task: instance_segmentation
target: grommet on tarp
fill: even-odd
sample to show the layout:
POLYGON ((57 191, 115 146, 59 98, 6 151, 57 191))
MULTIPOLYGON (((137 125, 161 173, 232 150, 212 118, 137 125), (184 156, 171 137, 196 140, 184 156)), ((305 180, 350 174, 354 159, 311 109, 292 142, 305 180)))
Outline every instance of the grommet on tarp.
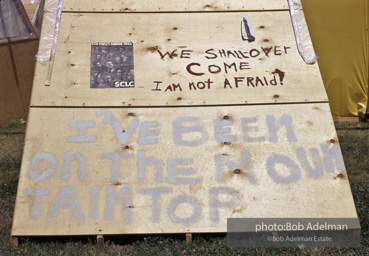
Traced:
POLYGON ((242 31, 242 36, 244 40, 247 40, 251 42, 251 41, 255 41, 255 34, 253 29, 252 24, 250 17, 246 14, 245 14, 242 19, 241 25, 242 31))

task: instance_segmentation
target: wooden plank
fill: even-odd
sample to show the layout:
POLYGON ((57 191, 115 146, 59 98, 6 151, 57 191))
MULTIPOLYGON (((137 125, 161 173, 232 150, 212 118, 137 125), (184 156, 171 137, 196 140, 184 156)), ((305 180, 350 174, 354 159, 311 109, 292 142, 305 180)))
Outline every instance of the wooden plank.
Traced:
POLYGON ((29 19, 30 20, 32 20, 34 15, 37 8, 38 3, 31 3, 27 4, 23 4, 24 7, 26 12, 29 19))
POLYGON ((1 58, 0 67, 0 125, 6 124, 7 122, 20 116, 27 112, 29 106, 35 65, 34 56, 36 54, 38 42, 37 40, 31 40, 29 41, 15 42, 4 45, 0 45, 0 60, 1 58), (11 48, 13 53, 13 61, 11 58, 9 48, 11 48), (14 65, 17 71, 16 74, 13 69, 12 60, 14 65), (16 85, 18 80, 19 86, 16 85), (15 74, 17 75, 17 79, 15 78, 15 74))
POLYGON ((97 235, 97 246, 99 247, 103 247, 104 243, 104 239, 103 235, 97 235))
POLYGON ((24 110, 22 104, 22 99, 16 84, 16 78, 14 75, 11 57, 9 50, 9 45, 0 45, 0 58, 4 61, 1 61, 0 74, 1 84, 0 88, 1 92, 0 95, 0 107, 3 111, 0 112, 0 126, 5 124, 14 117, 21 114, 24 110))
POLYGON ((242 41, 240 23, 244 13, 190 13, 172 14, 168 13, 158 14, 63 14, 50 88, 45 86, 47 67, 38 66, 31 106, 161 106, 246 104, 308 102, 324 102, 328 100, 319 71, 318 65, 307 65, 300 56, 297 49, 289 12, 282 11, 265 13, 255 12, 249 13, 255 30, 256 38, 254 42, 242 41), (134 51, 134 64, 135 88, 112 88, 102 89, 90 88, 91 44, 97 42, 132 42, 134 51), (172 57, 161 57, 167 52, 176 51, 172 57), (201 75, 193 73, 205 73, 201 75))
POLYGON ((23 98, 22 99, 24 106, 24 112, 27 112, 29 107, 30 103, 31 94, 35 68, 35 56, 37 52, 38 45, 39 39, 35 39, 33 40, 28 40, 20 42, 12 43, 13 50, 16 69, 17 69, 18 79, 20 86, 21 94, 23 98))
POLYGON ((347 122, 352 123, 359 122, 359 117, 333 117, 334 121, 337 122, 347 122))
POLYGON ((186 244, 189 245, 192 243, 192 233, 187 233, 185 234, 186 238, 186 244))
POLYGON ((19 246, 19 241, 18 237, 14 236, 11 236, 10 238, 10 242, 12 246, 17 247, 19 246))
POLYGON ((184 1, 178 0, 162 1, 140 0, 115 1, 111 0, 91 0, 87 2, 82 0, 65 0, 63 6, 63 11, 82 12, 196 12, 219 11, 234 11, 257 10, 285 10, 289 8, 286 0, 272 0, 274 1, 262 0, 255 1, 249 0, 240 1, 234 0, 212 0, 200 1, 192 0, 184 1))
POLYGON ((289 217, 314 218, 356 218, 357 216, 328 103, 292 105, 288 104, 274 105, 227 107, 102 109, 98 108, 31 108, 21 170, 12 231, 12 236, 59 235, 70 235, 226 232, 226 217, 267 218, 289 217), (315 168, 311 153, 314 157, 315 168))
POLYGON ((21 0, 21 1, 23 5, 32 4, 36 4, 36 5, 41 1, 37 0, 21 0))

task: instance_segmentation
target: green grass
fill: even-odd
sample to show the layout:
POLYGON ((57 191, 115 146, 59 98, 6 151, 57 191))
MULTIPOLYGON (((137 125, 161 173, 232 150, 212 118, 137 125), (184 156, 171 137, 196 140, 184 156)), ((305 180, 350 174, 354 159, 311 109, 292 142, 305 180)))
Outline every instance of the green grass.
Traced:
POLYGON ((0 127, 0 134, 3 133, 24 133, 26 128, 27 120, 27 114, 22 117, 23 118, 16 119, 10 122, 5 125, 0 127))
POLYGON ((0 255, 323 255, 369 255, 369 176, 368 172, 369 166, 369 123, 336 124, 338 135, 352 190, 362 229, 361 240, 361 248, 288 249, 232 249, 226 246, 226 235, 194 235, 193 243, 187 247, 184 241, 184 235, 176 236, 171 235, 149 236, 115 236, 107 237, 105 244, 102 248, 97 248, 94 237, 20 239, 20 246, 16 248, 11 246, 9 242, 10 231, 23 147, 25 123, 20 120, 16 120, 10 124, 0 128, 0 255))
POLYGON ((355 184, 361 181, 369 182, 369 127, 369 123, 337 123, 336 126, 341 148, 351 184, 355 184))
MULTIPOLYGON (((9 235, 13 213, 19 173, 24 142, 25 119, 18 119, 0 128, 0 247, 9 244, 9 235)), ((1 254, 1 248, 0 250, 0 256, 1 254)))

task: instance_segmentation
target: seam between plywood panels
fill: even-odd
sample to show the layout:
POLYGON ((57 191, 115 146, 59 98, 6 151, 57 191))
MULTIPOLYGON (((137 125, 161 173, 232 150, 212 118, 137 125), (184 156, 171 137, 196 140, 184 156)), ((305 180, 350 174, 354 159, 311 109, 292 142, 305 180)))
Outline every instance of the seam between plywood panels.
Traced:
POLYGON ((182 12, 198 11, 203 12, 214 11, 247 10, 259 10, 288 9, 287 0, 274 0, 273 2, 262 0, 256 1, 258 2, 248 0, 240 1, 230 0, 232 1, 198 1, 194 0, 184 1, 177 0, 165 1, 139 1, 127 1, 123 2, 113 1, 106 1, 103 3, 100 1, 90 1, 88 5, 84 2, 78 1, 65 1, 63 10, 78 11, 82 12, 89 11, 101 11, 105 12, 115 11, 134 12, 138 11, 167 12, 165 11, 182 12))

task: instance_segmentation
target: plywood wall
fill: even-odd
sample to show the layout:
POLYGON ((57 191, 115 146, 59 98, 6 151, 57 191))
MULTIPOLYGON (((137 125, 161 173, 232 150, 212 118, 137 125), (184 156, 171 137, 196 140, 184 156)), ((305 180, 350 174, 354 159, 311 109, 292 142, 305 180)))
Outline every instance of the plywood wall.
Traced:
POLYGON ((35 92, 32 103, 33 106, 158 106, 274 103, 313 102, 328 101, 317 65, 306 65, 298 53, 288 11, 249 13, 255 30, 256 40, 252 43, 242 40, 241 29, 242 12, 223 13, 129 14, 89 14, 63 13, 61 26, 50 86, 45 87, 46 75, 50 67, 38 65, 38 75, 34 84, 35 92), (134 57, 135 89, 118 89, 90 90, 91 54, 91 43, 128 42, 133 43, 134 57), (98 32, 90 33, 91 29, 98 32))
POLYGON ((286 1, 208 1, 123 1, 65 1, 62 14, 59 38, 54 61, 45 66, 37 65, 29 119, 12 230, 12 236, 131 234, 208 232, 226 232, 227 217, 312 217, 357 217, 343 160, 318 65, 307 65, 298 53, 286 1), (91 88, 91 66, 95 65, 91 46, 98 43, 114 43, 132 45, 134 86, 120 87, 91 88), (255 33, 255 41, 242 40, 241 22, 245 13, 250 17, 255 33))
POLYGON ((173 108, 82 109, 78 108, 32 108, 23 161, 17 199, 16 214, 12 232, 13 236, 38 235, 121 234, 204 232, 226 232, 227 218, 259 218, 300 217, 332 218, 355 217, 356 213, 337 138, 327 103, 299 105, 275 105, 272 109, 268 106, 173 108))
POLYGON ((32 20, 33 17, 37 8, 37 6, 39 2, 39 0, 22 0, 22 3, 30 20, 32 20))
POLYGON ((0 59, 1 57, 0 68, 0 125, 4 125, 9 121, 18 117, 26 113, 28 110, 30 103, 35 64, 34 55, 36 54, 38 45, 38 40, 31 40, 27 41, 14 42, 9 44, 0 44, 0 59), (13 60, 11 57, 11 51, 13 55, 13 60))

